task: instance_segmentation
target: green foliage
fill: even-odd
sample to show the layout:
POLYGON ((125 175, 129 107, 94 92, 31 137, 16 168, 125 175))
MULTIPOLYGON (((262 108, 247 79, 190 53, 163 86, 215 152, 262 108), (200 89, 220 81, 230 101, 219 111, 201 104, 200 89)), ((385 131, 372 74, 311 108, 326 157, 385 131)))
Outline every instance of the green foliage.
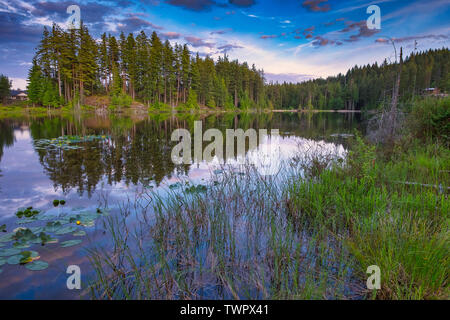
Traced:
POLYGON ((197 95, 196 91, 192 90, 189 93, 188 99, 185 105, 185 108, 189 110, 198 109, 199 107, 197 101, 197 95))
POLYGON ((114 110, 116 110, 116 108, 127 108, 131 106, 132 102, 133 102, 131 97, 129 95, 122 93, 118 94, 120 95, 112 96, 111 99, 111 105, 114 110))
MULTIPOLYGON (((368 110, 375 109, 382 105, 387 105, 391 100, 391 94, 398 71, 398 64, 393 63, 388 64, 386 59, 382 65, 375 63, 371 65, 355 66, 346 73, 324 79, 316 79, 296 84, 290 83, 277 83, 266 86, 265 93, 276 109, 290 109, 307 106, 310 99, 314 109, 322 109, 335 110, 339 109, 354 110, 368 110)), ((450 92, 450 51, 446 48, 431 50, 411 55, 404 61, 400 84, 401 102, 408 102, 423 94, 423 89, 431 87, 439 88, 443 92, 450 92)))
POLYGON ((11 82, 8 77, 4 76, 5 75, 0 74, 0 101, 5 102, 5 100, 9 97, 10 93, 11 86, 11 82))
POLYGON ((443 99, 429 98, 418 100, 416 100, 412 108, 408 124, 413 135, 422 138, 426 138, 439 139, 448 144, 450 141, 450 98, 448 97, 443 99))

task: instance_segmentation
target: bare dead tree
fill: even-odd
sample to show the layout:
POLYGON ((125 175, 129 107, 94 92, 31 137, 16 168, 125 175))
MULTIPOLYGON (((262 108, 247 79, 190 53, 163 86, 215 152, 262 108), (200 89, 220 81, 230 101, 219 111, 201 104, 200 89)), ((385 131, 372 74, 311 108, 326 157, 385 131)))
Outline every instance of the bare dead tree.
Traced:
POLYGON ((396 140, 399 129, 403 121, 403 115, 399 110, 398 106, 399 102, 399 96, 401 77, 403 66, 403 48, 400 48, 399 60, 398 57, 394 39, 388 38, 391 42, 393 46, 395 54, 395 60, 398 65, 396 77, 394 84, 390 106, 390 108, 386 108, 369 120, 368 127, 368 137, 372 142, 385 144, 388 143, 392 143, 396 140))

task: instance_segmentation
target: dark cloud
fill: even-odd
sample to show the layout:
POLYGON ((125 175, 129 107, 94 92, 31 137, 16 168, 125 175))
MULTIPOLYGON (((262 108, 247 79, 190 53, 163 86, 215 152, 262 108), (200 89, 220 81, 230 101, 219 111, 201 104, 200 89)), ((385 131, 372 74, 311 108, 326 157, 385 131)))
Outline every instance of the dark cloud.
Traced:
POLYGON ((167 3, 172 5, 175 6, 181 7, 188 10, 197 11, 205 11, 210 10, 211 6, 216 5, 216 2, 212 0, 166 0, 167 3))
POLYGON ((186 36, 185 39, 188 43, 194 47, 203 47, 214 48, 215 44, 204 41, 203 39, 192 36, 186 36))
POLYGON ((331 9, 330 8, 329 4, 320 5, 321 3, 329 1, 327 0, 307 0, 302 3, 302 5, 305 9, 306 8, 311 11, 316 12, 327 12, 331 9))
POLYGON ((341 30, 340 32, 342 33, 346 33, 354 31, 358 31, 358 33, 354 35, 352 35, 347 39, 345 39, 345 41, 350 42, 355 42, 365 37, 370 37, 374 35, 380 31, 381 30, 373 29, 368 29, 367 25, 367 21, 363 20, 364 21, 354 22, 347 22, 347 27, 341 30))
POLYGON ((255 0, 229 0, 229 3, 236 6, 243 7, 249 7, 254 5, 255 4, 255 0))
MULTIPOLYGON (((399 38, 392 38, 393 41, 397 43, 401 43, 418 40, 428 40, 426 39, 433 40, 446 40, 450 39, 450 35, 435 35, 431 34, 429 35, 415 36, 411 36, 399 38)), ((380 38, 375 40, 375 42, 380 43, 386 43, 390 44, 392 42, 391 41, 385 38, 380 38)))
POLYGON ((323 24, 328 27, 331 26, 335 25, 336 23, 341 21, 345 21, 345 18, 340 18, 336 19, 330 22, 326 23, 323 24))
POLYGON ((43 28, 30 25, 25 25, 24 22, 27 18, 17 14, 0 12, 0 43, 4 44, 13 43, 27 43, 34 47, 38 44, 41 39, 43 28))
POLYGON ((226 53, 234 49, 244 48, 242 46, 236 45, 228 44, 226 45, 225 45, 218 47, 219 53, 226 53))
POLYGON ((118 30, 127 34, 128 33, 132 33, 146 29, 157 30, 161 30, 165 29, 161 26, 156 25, 146 20, 142 19, 137 16, 133 14, 128 14, 128 17, 121 19, 115 19, 114 22, 116 25, 118 30))
POLYGON ((261 39, 271 39, 276 38, 279 36, 275 35, 263 35, 262 34, 261 39))
MULTIPOLYGON (((33 5, 34 9, 30 12, 33 16, 42 17, 48 16, 58 21, 65 21, 69 16, 67 9, 69 6, 74 4, 73 1, 52 2, 49 1, 45 2, 35 2, 33 5)), ((90 23, 96 23, 100 21, 103 21, 105 17, 112 14, 116 12, 116 9, 112 6, 108 6, 93 2, 89 2, 85 4, 78 4, 80 8, 81 14, 81 18, 83 22, 90 23)))
POLYGON ((227 33, 233 30, 231 28, 227 28, 229 29, 226 29, 215 31, 210 32, 211 35, 218 34, 218 35, 222 35, 227 33))
MULTIPOLYGON (((255 5, 255 0, 228 0, 228 4, 220 3, 215 0, 165 0, 165 2, 171 5, 180 7, 187 10, 195 11, 199 12, 204 11, 209 11, 213 6, 222 7, 227 7, 231 5, 239 7, 249 7, 255 5)), ((234 14, 234 10, 230 12, 227 12, 227 14, 234 14)))
POLYGON ((327 39, 320 36, 316 36, 315 39, 312 43, 314 46, 319 47, 330 45, 332 45, 336 43, 334 40, 327 39))
POLYGON ((170 40, 179 39, 181 36, 182 35, 176 32, 164 32, 166 33, 161 33, 160 36, 164 39, 170 40))

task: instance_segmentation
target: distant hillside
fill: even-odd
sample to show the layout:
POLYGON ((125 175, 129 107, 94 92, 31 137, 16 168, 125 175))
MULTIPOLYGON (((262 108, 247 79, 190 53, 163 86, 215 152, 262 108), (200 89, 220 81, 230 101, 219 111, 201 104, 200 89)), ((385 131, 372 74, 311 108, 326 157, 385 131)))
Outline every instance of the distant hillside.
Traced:
MULTIPOLYGON (((298 84, 271 84, 266 87, 266 94, 275 109, 295 109, 299 108, 360 110, 369 109, 374 109, 384 102, 389 101, 391 96, 398 64, 390 64, 385 60, 382 65, 375 64, 360 67, 356 66, 348 71, 346 75, 339 74, 338 76, 325 79, 318 79, 298 84)), ((410 55, 405 61, 403 68, 400 90, 400 95, 403 102, 409 99, 414 95, 421 95, 424 89, 432 87, 439 88, 441 92, 450 92, 450 52, 448 48, 443 48, 410 55)))

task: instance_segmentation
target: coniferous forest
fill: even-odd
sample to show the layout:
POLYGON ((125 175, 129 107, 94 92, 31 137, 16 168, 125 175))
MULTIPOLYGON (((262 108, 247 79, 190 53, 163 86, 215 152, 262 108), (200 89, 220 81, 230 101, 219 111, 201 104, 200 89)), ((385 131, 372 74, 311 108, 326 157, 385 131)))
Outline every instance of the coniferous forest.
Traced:
MULTIPOLYGON (((266 83, 263 70, 235 60, 231 62, 225 54, 216 61, 207 56, 203 58, 190 52, 187 45, 171 44, 167 39, 164 43, 155 31, 149 36, 142 31, 136 36, 121 34, 118 39, 104 33, 98 42, 91 36, 86 26, 82 25, 80 29, 64 30, 55 24, 50 30, 45 28, 29 74, 29 99, 34 104, 55 107, 68 104, 74 106, 84 105, 86 97, 94 95, 108 95, 113 106, 130 106, 133 100, 156 109, 178 106, 195 110, 199 105, 213 108, 218 107, 230 109, 277 109, 362 110, 373 109, 389 101, 393 91, 397 70, 397 63, 388 63, 387 59, 381 65, 375 64, 352 68, 347 73, 325 79, 321 78, 297 84, 287 83, 266 83)), ((450 88, 450 53, 447 48, 411 54, 405 60, 401 77, 400 96, 405 100, 421 94, 425 88, 435 87, 446 93, 450 88)))
POLYGON ((122 33, 118 39, 110 35, 103 34, 100 41, 96 41, 89 33, 87 27, 82 25, 80 29, 66 31, 55 25, 50 30, 44 29, 43 36, 36 53, 29 75, 29 98, 34 103, 49 106, 55 106, 69 102, 83 104, 85 97, 92 95, 110 95, 114 104, 130 104, 133 98, 149 106, 160 107, 164 105, 177 106, 182 104, 187 108, 195 108, 199 104, 213 108, 217 106, 221 107, 246 109, 256 105, 264 107, 264 82, 263 72, 238 61, 229 61, 226 56, 215 62, 209 57, 202 58, 197 54, 194 58, 186 45, 172 45, 167 41, 163 42, 154 31, 149 37, 143 31, 136 36, 132 34, 126 36, 122 33))

